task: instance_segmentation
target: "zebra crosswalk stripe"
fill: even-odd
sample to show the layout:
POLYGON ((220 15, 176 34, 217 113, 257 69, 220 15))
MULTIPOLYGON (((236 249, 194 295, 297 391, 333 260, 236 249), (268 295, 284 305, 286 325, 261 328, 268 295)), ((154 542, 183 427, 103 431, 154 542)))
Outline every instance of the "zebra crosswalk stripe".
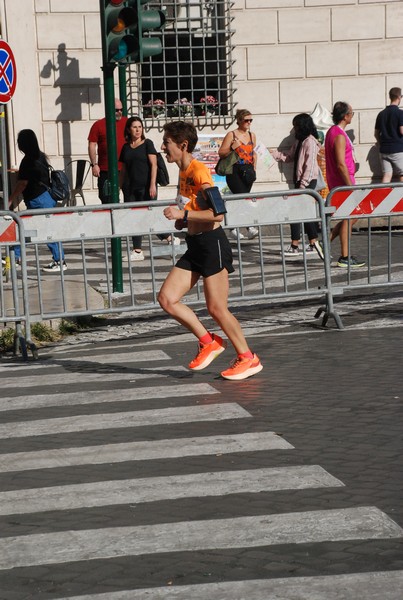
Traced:
MULTIPOLYGON (((142 351, 135 352, 131 351, 117 354, 112 352, 102 355, 95 354, 88 356, 79 356, 59 357, 53 354, 44 362, 29 363, 29 369, 33 368, 35 369, 64 366, 65 363, 71 363, 75 364, 85 362, 104 364, 119 364, 131 362, 135 363, 144 362, 155 362, 163 360, 172 360, 163 350, 151 350, 146 352, 142 351)), ((27 364, 14 361, 7 361, 0 364, 0 370, 12 368, 22 370, 27 370, 27 364)))
POLYGON ((47 565, 63 562, 91 560, 169 552, 189 552, 201 550, 256 547, 280 544, 292 544, 365 539, 370 540, 403 537, 403 530, 384 513, 375 507, 352 508, 289 513, 237 518, 182 522, 133 527, 123 527, 38 534, 0 539, 1 570, 17 567, 47 565))
POLYGON ((250 414, 240 406, 234 403, 174 408, 168 408, 157 410, 133 411, 114 413, 73 416, 62 418, 20 422, 10 422, 0 426, 0 437, 4 439, 85 431, 119 428, 138 427, 154 425, 195 422, 202 421, 216 421, 230 419, 251 418, 250 414))
POLYGON ((58 600, 209 600, 322 600, 401 600, 403 585, 403 570, 319 576, 277 578, 271 579, 210 583, 206 584, 138 589, 61 598, 58 600))
POLYGON ((190 456, 201 456, 280 449, 286 450, 294 447, 274 432, 265 432, 186 438, 164 439, 163 440, 122 443, 95 446, 77 447, 28 452, 20 452, 9 454, 0 454, 0 472, 22 471, 38 469, 58 468, 81 465, 153 460, 163 458, 174 458, 190 456))
POLYGON ((185 367, 181 366, 161 366, 149 368, 144 367, 136 368, 130 373, 130 368, 113 365, 109 371, 107 366, 100 366, 98 372, 88 372, 79 374, 75 373, 46 374, 46 380, 42 380, 39 373, 32 376, 5 377, 1 379, 1 385, 2 389, 13 388, 31 388, 37 386, 53 388, 58 385, 69 384, 77 384, 81 386, 83 382, 90 383, 99 383, 123 381, 132 382, 139 380, 167 377, 173 372, 179 376, 182 373, 189 373, 185 367))
POLYGON ((155 386, 143 388, 120 389, 118 394, 112 394, 110 390, 106 391, 101 391, 93 390, 90 395, 87 391, 71 392, 67 393, 28 395, 23 395, 15 397, 7 397, 0 399, 0 411, 20 410, 61 406, 94 404, 101 403, 110 403, 169 398, 172 397, 181 398, 190 396, 219 394, 218 390, 206 383, 192 383, 192 385, 175 385, 155 386))
MULTIPOLYGON (((120 364, 130 362, 138 363, 139 362, 147 362, 151 363, 162 360, 171 360, 169 356, 164 351, 158 350, 154 350, 149 352, 138 352, 112 353, 101 355, 96 354, 89 356, 84 356, 74 357, 70 356, 56 359, 57 363, 76 363, 87 362, 105 364, 120 364)), ((55 360, 53 357, 51 360, 55 360)))
POLYGON ((343 486, 342 482, 332 476, 319 466, 315 465, 216 472, 204 472, 200 474, 180 475, 160 477, 105 481, 86 484, 68 485, 4 492, 0 493, 0 515, 31 513, 59 510, 58 511, 118 504, 132 504, 193 497, 222 496, 235 493, 254 493, 292 489, 322 488, 343 486))

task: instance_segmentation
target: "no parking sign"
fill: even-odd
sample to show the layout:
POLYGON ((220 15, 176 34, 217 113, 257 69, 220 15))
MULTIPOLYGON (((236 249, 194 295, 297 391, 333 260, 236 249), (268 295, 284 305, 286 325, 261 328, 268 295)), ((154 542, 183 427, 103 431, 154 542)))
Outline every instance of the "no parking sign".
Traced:
POLYGON ((7 104, 11 99, 15 91, 17 76, 15 60, 13 53, 9 45, 4 40, 0 40, 0 104, 7 104))

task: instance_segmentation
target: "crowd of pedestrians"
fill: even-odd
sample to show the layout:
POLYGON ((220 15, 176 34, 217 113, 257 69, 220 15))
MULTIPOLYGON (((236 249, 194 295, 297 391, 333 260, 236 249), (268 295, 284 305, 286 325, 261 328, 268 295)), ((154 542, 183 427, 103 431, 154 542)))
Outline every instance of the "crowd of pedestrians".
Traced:
MULTIPOLYGON (((203 370, 226 349, 226 341, 218 334, 208 331, 191 308, 182 301, 184 295, 202 279, 207 311, 234 346, 236 357, 228 369, 221 372, 223 379, 241 380, 261 372, 263 367, 257 355, 250 349, 239 323, 228 308, 228 275, 234 271, 231 245, 221 225, 224 216, 208 200, 208 190, 215 186, 208 166, 194 158, 192 154, 198 140, 196 128, 191 123, 176 121, 163 125, 164 134, 161 148, 168 163, 175 163, 179 169, 177 205, 164 208, 164 216, 175 223, 176 230, 186 229, 187 250, 178 260, 161 287, 158 298, 163 309, 196 336, 198 343, 197 355, 188 365, 191 370, 203 370)), ((293 186, 298 189, 317 189, 322 172, 318 163, 319 153, 324 154, 328 189, 355 185, 356 162, 352 143, 345 130, 352 122, 354 112, 350 103, 339 101, 333 105, 332 116, 333 124, 327 131, 323 147, 311 115, 304 113, 296 115, 292 122, 295 141, 288 153, 272 148, 270 154, 277 162, 293 162, 293 186)), ((119 183, 125 202, 146 202, 157 198, 157 151, 152 141, 145 137, 142 120, 137 115, 128 119, 122 115, 122 103, 116 98, 115 105, 119 183)), ((10 197, 10 208, 14 207, 22 196, 28 208, 52 208, 56 203, 49 193, 49 161, 41 150, 33 130, 22 130, 18 137, 18 147, 24 155, 20 165, 16 187, 10 197)), ((256 179, 256 135, 251 130, 253 116, 249 110, 241 109, 236 112, 236 128, 225 135, 219 151, 221 160, 233 155, 232 170, 225 176, 228 187, 233 194, 249 194, 256 179)), ((380 112, 375 122, 375 134, 381 157, 384 183, 390 182, 394 172, 403 182, 403 113, 398 109, 402 96, 400 87, 389 91, 390 105, 380 112)), ((107 188, 108 168, 106 121, 102 118, 92 126, 88 139, 88 150, 93 175, 98 181, 98 194, 102 204, 109 201, 107 188)), ((342 268, 360 268, 364 263, 350 254, 350 241, 354 218, 338 221, 331 231, 331 242, 338 237, 340 241, 340 256, 336 264, 342 268)), ((309 241, 302 254, 324 257, 317 224, 307 222, 302 225, 309 241)), ((66 270, 62 244, 48 244, 53 260, 44 270, 48 272, 66 270)), ((291 243, 283 252, 287 258, 300 255, 301 227, 300 223, 291 225, 291 243)), ((131 260, 144 260, 141 236, 134 236, 131 260)), ((247 238, 252 239, 258 235, 256 227, 247 227, 247 238)), ((246 237, 237 228, 229 233, 238 240, 246 237)), ((179 238, 167 234, 159 237, 173 243, 179 238)), ((15 256, 19 259, 19 248, 15 247, 15 256)))

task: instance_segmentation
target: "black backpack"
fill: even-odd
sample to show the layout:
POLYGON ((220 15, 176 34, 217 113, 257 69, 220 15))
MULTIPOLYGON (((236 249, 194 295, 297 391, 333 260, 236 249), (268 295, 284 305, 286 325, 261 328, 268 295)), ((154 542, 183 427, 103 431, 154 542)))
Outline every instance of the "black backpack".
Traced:
POLYGON ((165 161, 161 153, 157 153, 157 184, 161 186, 167 186, 169 183, 169 176, 165 161))
POLYGON ((69 180, 66 174, 63 170, 55 170, 51 167, 50 180, 51 184, 49 192, 53 199, 60 202, 70 199, 70 185, 69 180))
POLYGON ((41 181, 39 183, 44 187, 45 187, 55 201, 58 202, 66 203, 65 201, 69 200, 70 196, 70 185, 69 180, 66 174, 63 170, 55 170, 52 166, 48 164, 46 166, 40 161, 36 162, 43 168, 48 169, 50 186, 47 185, 41 181))

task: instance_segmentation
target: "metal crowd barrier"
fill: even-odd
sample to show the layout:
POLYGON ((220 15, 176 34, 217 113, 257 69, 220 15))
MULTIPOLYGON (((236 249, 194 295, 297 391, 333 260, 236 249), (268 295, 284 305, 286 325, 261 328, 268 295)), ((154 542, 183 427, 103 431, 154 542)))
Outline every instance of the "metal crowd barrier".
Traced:
MULTIPOLYGON (((21 270, 19 274, 11 264, 13 290, 21 282, 23 291, 21 304, 13 315, 6 316, 2 299, 0 321, 22 323, 28 328, 27 341, 31 322, 63 318, 152 310, 158 307, 157 294, 177 255, 186 250, 183 238, 180 246, 170 245, 158 239, 156 234, 174 233, 173 224, 163 216, 163 208, 175 202, 171 201, 60 208, 25 211, 18 216, 14 213, 0 212, 0 252, 11 251, 17 242, 21 244, 21 270), (113 292, 112 280, 111 240, 118 238, 122 240, 123 268, 124 293, 113 292), (69 270, 56 273, 43 273, 40 268, 51 259, 46 245, 49 241, 63 244, 69 270), (130 260, 130 238, 134 235, 144 235, 146 261, 139 263, 130 260), (14 219, 14 235, 4 229, 8 218, 14 219)), ((239 240, 235 243, 234 254, 236 273, 231 278, 229 302, 233 304, 264 299, 297 298, 317 298, 323 304, 315 315, 325 314, 321 324, 325 325, 329 317, 334 317, 338 329, 344 326, 334 309, 331 280, 329 244, 326 235, 323 240, 325 261, 308 261, 304 244, 298 261, 287 261, 281 250, 289 239, 289 223, 302 223, 302 236, 304 222, 317 222, 326 231, 326 210, 321 196, 313 190, 288 190, 282 191, 226 196, 228 211, 223 227, 227 230, 255 225, 260 232, 253 245, 253 256, 245 259, 243 246, 239 240)), ((199 283, 184 300, 195 307, 205 303, 199 283)), ((3 299, 5 289, 1 285, 0 291, 3 299)))
POLYGON ((335 221, 346 220, 350 222, 357 219, 356 229, 365 231, 366 241, 365 248, 360 247, 358 252, 350 232, 348 238, 348 255, 359 254, 359 258, 365 260, 365 267, 357 269, 350 268, 337 270, 332 276, 332 286, 334 294, 339 294, 349 290, 360 290, 403 285, 403 183, 389 184, 346 186, 336 188, 329 193, 326 200, 328 214, 328 229, 330 230, 335 221), (381 241, 379 231, 383 233, 381 241), (386 255, 386 260, 381 259, 386 255))
POLYGON ((15 323, 14 346, 14 354, 20 352, 25 360, 28 358, 28 348, 32 353, 33 357, 37 358, 37 348, 32 340, 31 331, 26 252, 25 238, 23 234, 24 228, 21 218, 13 212, 0 212, 0 241, 0 256, 2 263, 2 277, 0 277, 0 312, 1 320, 4 324, 15 323), (17 274, 17 262, 15 258, 15 248, 8 243, 17 237, 17 231, 21 232, 19 237, 21 252, 20 272, 21 278, 17 274))
MULTIPOLYGON (((186 247, 183 238, 180 246, 169 245, 157 238, 156 234, 169 233, 179 235, 163 215, 163 208, 175 202, 171 200, 146 203, 118 204, 36 210, 17 213, 0 211, 0 256, 6 263, 0 283, 0 323, 16 323, 16 346, 26 358, 28 349, 36 356, 36 349, 31 338, 31 322, 61 318, 152 310, 159 309, 157 301, 158 290, 177 257, 186 247), (122 241, 124 293, 113 292, 111 241, 118 238, 122 241), (58 273, 43 273, 41 267, 51 259, 46 245, 50 241, 64 246, 69 270, 58 273), (146 261, 139 263, 130 260, 130 242, 133 235, 144 235, 146 261), (16 265, 14 250, 17 243, 21 246, 21 266, 16 265)), ((333 317, 338 328, 343 329, 342 321, 334 308, 333 296, 344 291, 403 285, 401 231, 396 231, 403 223, 403 184, 371 185, 337 188, 329 194, 325 206, 319 194, 312 190, 291 190, 226 196, 228 211, 223 226, 226 230, 254 226, 258 228, 260 234, 248 248, 238 239, 233 245, 236 273, 231 276, 229 303, 253 302, 264 299, 319 298, 324 305, 318 308, 315 317, 323 316, 321 325, 326 326, 329 317, 333 317), (327 234, 336 220, 357 218, 365 228, 365 267, 361 269, 332 269, 328 235, 323 235, 324 261, 309 261, 303 242, 298 260, 286 259, 281 250, 289 243, 289 223, 301 223, 303 240, 303 223, 316 221, 327 234), (383 236, 373 233, 375 219, 384 221, 383 236)), ((197 306, 205 302, 199 283, 186 297, 186 303, 197 306)), ((359 239, 349 236, 349 246, 353 252, 359 239)))

